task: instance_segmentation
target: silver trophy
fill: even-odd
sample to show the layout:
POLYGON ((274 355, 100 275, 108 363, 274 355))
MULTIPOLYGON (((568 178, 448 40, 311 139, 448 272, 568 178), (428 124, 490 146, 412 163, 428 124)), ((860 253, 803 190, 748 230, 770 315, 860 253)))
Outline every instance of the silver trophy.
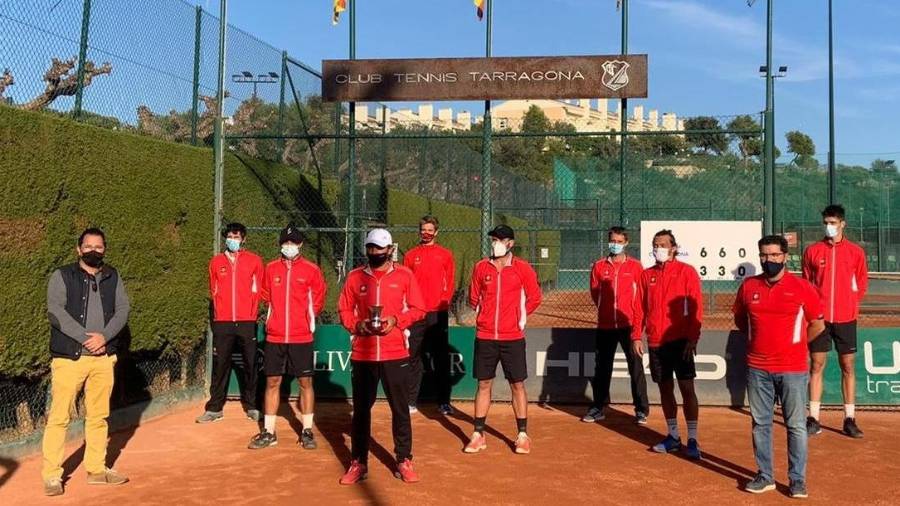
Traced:
POLYGON ((370 306, 369 310, 370 316, 371 327, 374 329, 380 329, 383 323, 382 316, 383 306, 376 306, 370 306))

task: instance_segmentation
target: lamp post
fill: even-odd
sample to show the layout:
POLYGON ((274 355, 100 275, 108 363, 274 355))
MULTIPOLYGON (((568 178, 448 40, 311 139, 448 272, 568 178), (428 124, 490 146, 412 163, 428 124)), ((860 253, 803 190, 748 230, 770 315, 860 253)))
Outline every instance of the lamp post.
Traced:
POLYGON ((769 36, 767 64, 759 67, 759 71, 766 80, 767 100, 765 115, 765 131, 764 148, 765 170, 764 178, 765 230, 769 235, 774 233, 775 213, 775 157, 774 153, 775 149, 774 137, 775 133, 774 124, 774 83, 776 78, 784 77, 788 69, 787 66, 779 66, 777 75, 772 72, 771 57, 771 16, 769 22, 769 36))
POLYGON ((257 85, 261 83, 266 84, 275 83, 279 81, 279 74, 271 71, 265 74, 259 74, 255 76, 252 72, 244 70, 237 74, 233 74, 231 77, 231 81, 237 83, 247 83, 253 85, 253 92, 252 96, 255 100, 257 96, 257 85))
POLYGON ((828 79, 829 83, 829 137, 828 168, 829 204, 835 204, 837 200, 836 189, 835 154, 834 110, 834 79, 833 48, 832 0, 828 0, 828 55, 829 75, 828 79))

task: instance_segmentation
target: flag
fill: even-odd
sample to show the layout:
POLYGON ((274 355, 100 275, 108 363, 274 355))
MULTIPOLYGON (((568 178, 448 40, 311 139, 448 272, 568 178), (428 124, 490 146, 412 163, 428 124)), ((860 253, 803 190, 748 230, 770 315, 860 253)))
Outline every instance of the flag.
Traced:
POLYGON ((622 0, 617 0, 616 3, 616 9, 617 11, 620 10, 622 4, 622 0))
POLYGON ((473 2, 476 7, 476 14, 479 21, 483 19, 484 13, 484 6, 485 0, 473 0, 473 2))
POLYGON ((346 10, 347 0, 333 0, 333 9, 332 24, 337 26, 339 19, 340 13, 346 10))

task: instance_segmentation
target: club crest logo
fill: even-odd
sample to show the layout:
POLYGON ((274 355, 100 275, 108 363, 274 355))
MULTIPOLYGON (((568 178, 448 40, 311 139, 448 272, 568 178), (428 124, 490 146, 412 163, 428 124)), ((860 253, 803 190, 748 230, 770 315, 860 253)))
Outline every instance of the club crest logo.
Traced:
POLYGON ((492 277, 491 275, 487 275, 486 277, 485 275, 485 281, 486 283, 490 283, 492 281, 492 277))
POLYGON ((601 79, 603 85, 612 90, 616 91, 628 85, 629 81, 627 70, 631 65, 627 62, 616 60, 610 60, 603 63, 602 68, 604 73, 601 79))
POLYGON ((753 293, 752 298, 753 301, 757 301, 761 298, 760 297, 759 293, 753 293))
POLYGON ((417 255, 414 259, 414 263, 416 264, 420 264, 421 262, 421 258, 418 256, 417 255))
POLYGON ((279 276, 275 276, 273 280, 273 284, 276 285, 276 286, 281 284, 281 277, 279 276))
POLYGON ((652 285, 655 285, 657 280, 656 276, 651 276, 650 278, 650 282, 648 282, 652 285))
POLYGON ((227 272, 227 268, 225 266, 221 266, 223 267, 220 267, 219 272, 222 274, 226 274, 227 272))
POLYGON ((825 258, 821 258, 819 262, 820 267, 821 266, 825 266, 826 264, 826 260, 825 258))
POLYGON ((365 285, 361 285, 360 288, 360 292, 364 294, 367 292, 367 286, 365 285))

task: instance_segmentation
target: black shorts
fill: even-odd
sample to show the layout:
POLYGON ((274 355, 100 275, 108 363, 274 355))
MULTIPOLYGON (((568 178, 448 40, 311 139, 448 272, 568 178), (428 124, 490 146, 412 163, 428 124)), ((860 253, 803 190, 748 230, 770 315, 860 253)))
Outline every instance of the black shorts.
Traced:
POLYGON ((293 377, 309 377, 314 375, 314 348, 313 343, 296 343, 292 344, 265 342, 263 371, 266 376, 278 376, 285 375, 293 377))
POLYGON ((825 329, 821 335, 809 343, 809 348, 810 352, 829 352, 832 348, 832 341, 834 342, 834 346, 839 354, 854 354, 857 350, 857 321, 841 323, 837 323, 825 322, 825 329))
POLYGON ((659 347, 649 349, 649 365, 653 382, 658 383, 662 381, 672 379, 673 374, 679 380, 688 380, 696 378, 696 369, 693 353, 685 359, 684 354, 688 339, 681 340, 665 343, 659 347))
POLYGON ((498 340, 485 340, 476 338, 474 350, 474 365, 473 370, 475 378, 479 380, 494 379, 498 362, 502 365, 505 378, 512 383, 523 381, 527 378, 526 345, 525 339, 519 339, 510 341, 498 340))

